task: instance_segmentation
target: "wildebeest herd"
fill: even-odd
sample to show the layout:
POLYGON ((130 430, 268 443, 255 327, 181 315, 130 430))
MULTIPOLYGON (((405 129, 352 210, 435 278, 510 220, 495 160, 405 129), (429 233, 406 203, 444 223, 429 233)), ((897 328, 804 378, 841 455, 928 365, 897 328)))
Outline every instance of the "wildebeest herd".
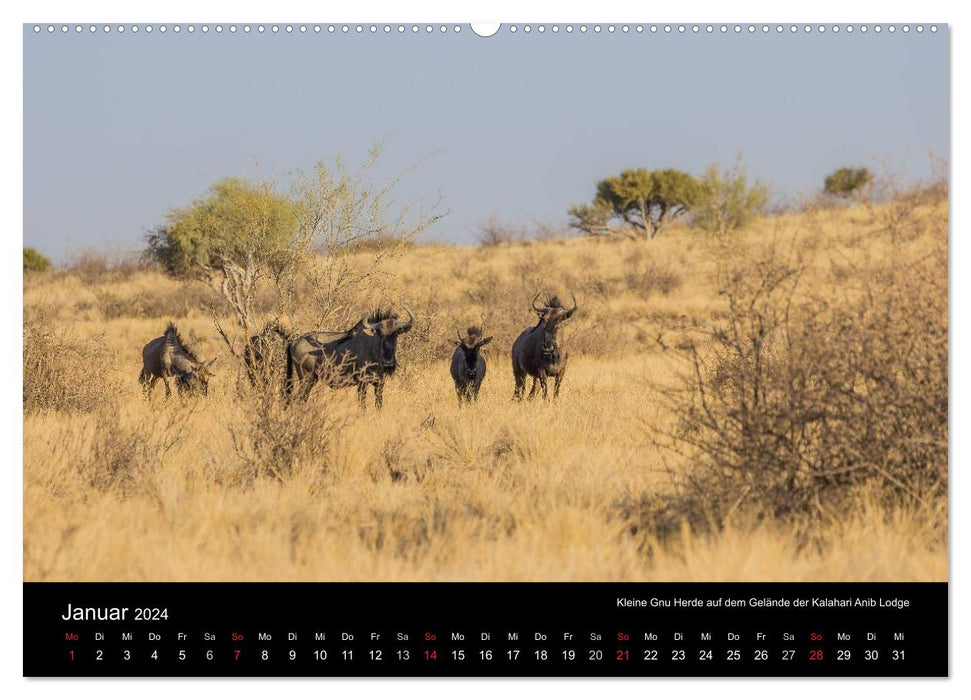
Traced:
MULTIPOLYGON (((405 321, 391 309, 377 309, 343 332, 318 331, 294 335, 278 323, 269 324, 259 333, 250 337, 242 356, 250 382, 255 385, 272 375, 274 359, 281 352, 286 359, 282 391, 287 396, 305 400, 319 381, 332 388, 356 386, 360 403, 364 406, 369 385, 373 388, 375 407, 382 407, 384 381, 397 370, 397 338, 412 329, 415 319, 409 310, 405 321)), ((514 400, 523 399, 527 377, 534 379, 527 398, 532 399, 540 387, 544 399, 548 398, 548 378, 554 378, 553 397, 557 397, 566 371, 568 355, 559 342, 559 329, 577 310, 577 299, 572 295, 572 307, 567 309, 556 295, 549 296, 541 306, 536 303, 543 292, 538 292, 530 304, 538 319, 537 323, 523 331, 512 344, 511 357, 515 383, 514 400)), ((148 397, 159 378, 163 381, 167 397, 171 394, 169 379, 173 380, 179 393, 207 393, 213 360, 201 361, 181 338, 174 324, 170 322, 163 335, 150 341, 142 350, 143 367, 138 379, 148 397)), ((458 331, 449 371, 460 403, 476 401, 486 373, 486 359, 480 350, 494 339, 477 326, 470 326, 464 335, 458 331)))

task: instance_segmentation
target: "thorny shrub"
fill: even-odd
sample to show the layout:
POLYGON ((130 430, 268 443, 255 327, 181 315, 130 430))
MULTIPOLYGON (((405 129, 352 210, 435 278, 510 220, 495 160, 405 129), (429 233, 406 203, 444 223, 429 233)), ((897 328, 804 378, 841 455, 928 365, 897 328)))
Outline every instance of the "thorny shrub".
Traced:
POLYGON ((808 537, 839 515, 848 500, 863 487, 877 490, 889 504, 925 504, 947 493, 948 354, 947 277, 946 246, 937 241, 917 260, 894 259, 859 271, 853 282, 831 290, 800 288, 800 265, 777 244, 770 244, 758 256, 726 262, 719 273, 720 291, 727 301, 728 313, 685 349, 686 368, 679 387, 662 391, 681 419, 678 425, 657 430, 657 439, 693 466, 677 479, 675 498, 640 497, 620 505, 622 514, 633 522, 633 529, 663 533, 678 530, 684 522, 695 528, 719 527, 735 514, 795 522, 808 537))
POLYGON ((256 386, 240 398, 237 424, 229 428, 239 465, 238 472, 229 476, 231 480, 245 485, 257 478, 268 478, 284 481, 301 469, 309 469, 318 476, 324 475, 334 463, 339 435, 345 419, 320 403, 328 401, 329 393, 318 385, 307 401, 283 393, 279 385, 271 383, 256 386))
POLYGON ((154 494, 154 478, 164 458, 182 439, 183 429, 192 413, 200 409, 200 404, 188 403, 176 405, 165 411, 154 412, 149 418, 134 422, 126 421, 121 408, 116 401, 110 401, 96 411, 98 419, 88 449, 78 450, 71 460, 79 479, 84 485, 101 490, 115 489, 126 495, 135 492, 154 494))
POLYGON ((45 410, 76 410, 86 412, 91 411, 117 392, 117 386, 110 378, 110 353, 97 338, 81 338, 67 329, 55 326, 49 319, 25 309, 23 328, 23 406, 25 414, 45 410))

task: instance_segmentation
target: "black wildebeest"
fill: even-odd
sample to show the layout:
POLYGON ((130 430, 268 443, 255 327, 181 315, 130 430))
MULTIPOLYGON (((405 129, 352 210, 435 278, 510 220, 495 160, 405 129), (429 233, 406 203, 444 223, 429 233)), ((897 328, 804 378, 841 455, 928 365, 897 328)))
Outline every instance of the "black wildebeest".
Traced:
POLYGON ((558 297, 554 295, 548 298, 544 306, 536 307, 536 301, 542 292, 538 292, 532 301, 532 307, 539 317, 538 324, 523 331, 514 342, 512 349, 512 363, 515 382, 514 399, 522 400, 527 376, 533 377, 533 382, 528 398, 532 399, 537 391, 537 381, 542 389, 543 399, 548 396, 547 377, 554 377, 554 397, 558 396, 560 386, 565 374, 567 362, 567 353, 560 348, 558 342, 558 331, 561 324, 573 316, 577 308, 576 296, 571 293, 573 300, 573 307, 569 309, 564 308, 558 297))
POLYGON ((172 395, 168 379, 174 377, 179 393, 208 393, 208 381, 213 375, 210 369, 216 358, 206 362, 200 361, 180 336, 174 324, 170 322, 166 328, 164 334, 146 344, 143 349, 143 367, 138 379, 148 397, 159 378, 164 382, 167 397, 172 395))
POLYGON ((304 399, 320 379, 333 388, 356 385, 360 402, 363 408, 369 384, 374 387, 375 406, 381 408, 384 382, 397 368, 396 352, 398 336, 412 329, 413 317, 409 310, 407 321, 401 321, 395 311, 378 309, 344 332, 312 332, 297 337, 288 346, 285 391, 291 395, 296 388, 304 399))
POLYGON ((467 329, 467 333, 464 338, 461 333, 457 333, 458 339, 452 342, 457 346, 452 357, 450 369, 458 397, 459 402, 476 400, 480 388, 486 373, 486 361, 480 352, 480 348, 492 341, 492 336, 483 337, 481 328, 477 326, 472 326, 467 329))
POLYGON ((284 372, 286 349, 290 331, 279 321, 273 321, 266 324, 260 332, 250 337, 246 347, 243 352, 243 358, 249 380, 252 386, 263 385, 267 384, 274 375, 281 376, 284 372))

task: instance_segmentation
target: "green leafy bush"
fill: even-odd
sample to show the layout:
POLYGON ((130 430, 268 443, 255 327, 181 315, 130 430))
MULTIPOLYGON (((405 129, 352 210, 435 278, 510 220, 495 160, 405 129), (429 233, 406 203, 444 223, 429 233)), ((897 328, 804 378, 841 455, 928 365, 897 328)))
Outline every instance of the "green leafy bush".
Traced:
POLYGON ((757 182, 750 187, 746 173, 739 163, 731 169, 723 170, 716 165, 710 165, 701 179, 699 200, 692 214, 692 225, 710 234, 721 235, 742 228, 765 212, 768 201, 768 193, 766 188, 757 182))
POLYGON ((223 268, 229 265, 248 267, 255 265, 274 271, 284 268, 290 260, 299 229, 296 207, 288 197, 277 194, 268 183, 253 183, 237 178, 227 178, 212 185, 207 195, 187 207, 173 210, 166 216, 166 223, 148 233, 148 256, 174 276, 187 276, 197 272, 223 268))
POLYGON ((829 174, 824 181, 824 193, 843 198, 849 198, 854 196, 873 181, 873 176, 867 168, 842 167, 829 174))
POLYGON ((32 247, 23 247, 23 270, 25 273, 30 272, 42 272, 50 269, 51 263, 49 259, 41 253, 32 247))

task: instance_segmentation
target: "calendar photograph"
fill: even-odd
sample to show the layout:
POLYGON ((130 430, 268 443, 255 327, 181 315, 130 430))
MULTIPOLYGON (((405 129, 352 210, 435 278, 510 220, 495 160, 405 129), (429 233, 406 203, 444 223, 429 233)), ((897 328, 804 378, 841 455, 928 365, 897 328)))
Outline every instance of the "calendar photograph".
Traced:
POLYGON ((23 578, 25 583, 221 582, 406 584, 946 582, 948 578, 948 274, 950 111, 949 31, 946 24, 629 24, 28 24, 23 26, 23 578))

